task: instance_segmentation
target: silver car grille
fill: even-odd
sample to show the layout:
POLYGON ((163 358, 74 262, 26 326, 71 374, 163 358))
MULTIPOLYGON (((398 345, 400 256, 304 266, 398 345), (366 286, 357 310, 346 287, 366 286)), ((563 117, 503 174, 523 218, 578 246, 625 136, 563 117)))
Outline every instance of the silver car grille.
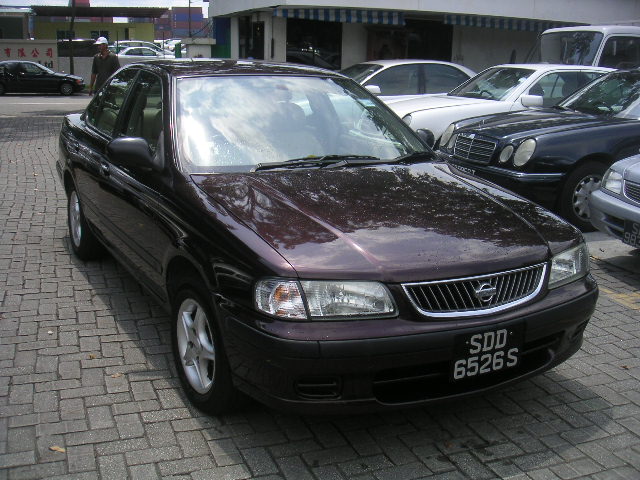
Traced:
POLYGON ((624 192, 627 197, 636 202, 640 202, 640 184, 632 182, 626 181, 624 182, 625 188, 624 192))
POLYGON ((455 279, 416 283, 403 284, 404 290, 415 307, 424 315, 435 317, 462 317, 482 315, 497 312, 523 303, 533 298, 540 292, 545 278, 546 264, 540 264, 534 266, 488 275, 455 279))
POLYGON ((496 142, 479 138, 474 135, 476 134, 458 134, 455 141, 453 151, 454 156, 463 159, 478 163, 487 164, 489 163, 496 147, 496 142))

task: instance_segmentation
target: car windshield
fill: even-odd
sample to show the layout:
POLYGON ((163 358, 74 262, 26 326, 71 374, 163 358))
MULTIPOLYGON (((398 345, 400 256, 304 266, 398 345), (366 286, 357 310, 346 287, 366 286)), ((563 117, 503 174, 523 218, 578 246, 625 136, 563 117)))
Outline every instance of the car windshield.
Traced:
POLYGON ((602 41, 603 33, 592 31, 562 31, 556 32, 546 33, 540 36, 536 45, 527 59, 527 63, 544 63, 574 65, 592 65, 595 56, 602 41))
POLYGON ((377 100, 350 80, 337 78, 247 75, 243 76, 192 77, 179 79, 177 83, 177 141, 181 165, 190 173, 244 171, 273 163, 319 159, 326 156, 363 157, 373 159, 389 160, 421 151, 425 148, 409 127, 380 105, 377 100))
POLYGON ((353 65, 339 72, 355 80, 356 82, 361 83, 368 77, 382 68, 382 66, 377 64, 364 63, 353 65))
POLYGON ((640 72, 615 72, 598 79, 586 89, 577 93, 560 104, 560 106, 589 114, 611 116, 636 119, 640 118, 640 72))
POLYGON ((484 71, 474 77, 451 91, 448 95, 461 97, 476 98, 495 100, 504 100, 509 94, 513 90, 530 77, 534 73, 533 69, 496 67, 484 71))

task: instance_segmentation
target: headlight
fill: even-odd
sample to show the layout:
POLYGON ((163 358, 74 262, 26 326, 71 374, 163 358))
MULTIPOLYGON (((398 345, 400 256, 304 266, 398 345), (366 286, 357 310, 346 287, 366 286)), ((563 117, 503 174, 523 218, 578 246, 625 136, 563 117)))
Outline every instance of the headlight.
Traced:
POLYGON ((347 319, 357 317, 372 317, 389 316, 395 312, 395 306, 388 291, 384 285, 378 282, 344 281, 301 281, 277 279, 266 279, 258 282, 255 291, 256 307, 266 313, 283 318, 303 320, 312 319, 347 319))
POLYGON ((583 243, 578 246, 565 251, 553 257, 552 260, 549 282, 549 288, 555 288, 583 277, 589 272, 589 254, 586 244, 583 243))
POLYGON ((614 193, 619 195, 622 193, 623 175, 611 169, 609 169, 605 174, 601 183, 601 187, 614 193))
POLYGON ((440 145, 446 145, 451 137, 455 128, 455 126, 452 122, 445 130, 442 135, 440 139, 440 145))
POLYGON ((519 167, 525 165, 529 161, 533 154, 535 150, 536 146, 536 141, 533 139, 528 139, 523 142, 517 149, 514 156, 514 165, 519 167))
POLYGON ((506 163, 510 158, 513 153, 514 149, 513 145, 509 145, 504 148, 500 154, 499 158, 499 162, 502 163, 506 163))
POLYGON ((407 114, 401 119, 408 125, 410 125, 412 120, 412 116, 411 114, 407 114))

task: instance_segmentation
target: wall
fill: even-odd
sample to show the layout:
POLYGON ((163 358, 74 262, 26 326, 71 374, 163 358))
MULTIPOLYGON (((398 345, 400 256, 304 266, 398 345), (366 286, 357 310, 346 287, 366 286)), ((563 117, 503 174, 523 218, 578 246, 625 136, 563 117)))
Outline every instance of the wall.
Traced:
MULTIPOLYGON (((74 24, 75 38, 92 38, 91 31, 109 31, 109 41, 114 42, 118 40, 132 39, 150 41, 154 41, 154 25, 150 23, 120 23, 98 22, 80 22, 76 21, 74 24), (125 29, 129 29, 129 38, 126 38, 125 29)), ((36 21, 34 26, 35 32, 35 38, 46 39, 57 39, 57 30, 63 30, 65 31, 69 29, 69 22, 52 22, 36 21)))
POLYGON ((478 72, 490 66, 509 62, 512 51, 516 49, 516 62, 523 62, 526 56, 535 43, 538 34, 534 32, 526 32, 473 27, 454 26, 452 50, 452 61, 461 64, 478 72))
POLYGON ((342 30, 342 37, 341 68, 345 68, 358 63, 366 61, 367 49, 367 31, 365 26, 361 24, 352 24, 344 23, 342 30))

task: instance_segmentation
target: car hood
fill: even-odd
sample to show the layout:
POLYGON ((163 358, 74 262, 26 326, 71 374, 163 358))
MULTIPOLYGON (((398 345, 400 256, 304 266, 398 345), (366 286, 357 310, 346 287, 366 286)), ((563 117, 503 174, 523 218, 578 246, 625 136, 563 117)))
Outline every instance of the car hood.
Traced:
MULTIPOLYGON (((395 282, 449 278, 507 270, 546 261, 549 255, 549 247, 536 228, 501 201, 455 175, 445 163, 422 163, 409 166, 383 166, 328 170, 304 169, 225 175, 192 175, 192 179, 209 197, 250 228, 286 259, 302 278, 355 278, 395 282)), ((530 202, 511 196, 510 201, 524 205, 530 202)))
POLYGON ((464 128, 489 137, 516 139, 522 137, 528 137, 609 125, 627 123, 632 120, 606 116, 591 115, 570 111, 562 111, 546 109, 530 110, 493 115, 468 125, 464 128))
POLYGON ((84 81, 83 77, 75 75, 62 73, 57 72, 53 74, 54 77, 62 79, 79 80, 84 81))
POLYGON ((388 105, 401 117, 409 113, 422 110, 464 106, 478 104, 494 103, 496 101, 484 99, 460 97, 445 95, 429 95, 410 99, 387 102, 388 105))

